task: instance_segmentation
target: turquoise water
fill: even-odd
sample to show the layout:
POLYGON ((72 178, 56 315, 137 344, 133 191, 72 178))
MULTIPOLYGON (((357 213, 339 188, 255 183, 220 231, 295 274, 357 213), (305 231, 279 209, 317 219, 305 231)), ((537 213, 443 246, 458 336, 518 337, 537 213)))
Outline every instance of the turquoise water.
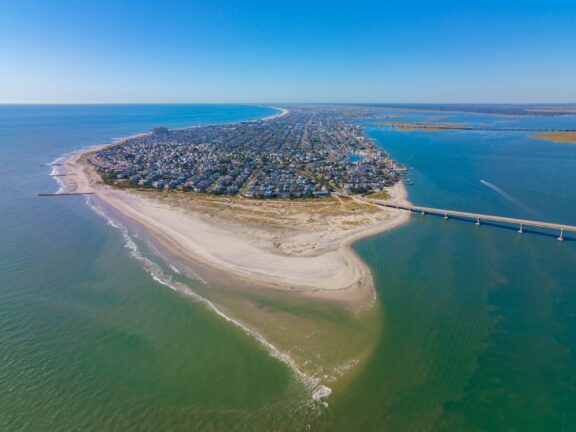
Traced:
MULTIPOLYGON (((160 125, 175 126, 244 120, 273 114, 273 109, 249 106, 128 105, 124 106, 0 106, 0 303, 0 430, 62 431, 71 430, 213 430, 310 430, 469 431, 576 431, 576 241, 556 242, 556 233, 519 235, 513 230, 419 215, 397 230, 359 242, 355 248, 373 269, 384 317, 373 355, 347 388, 329 397, 327 410, 310 405, 310 390, 250 335, 216 315, 205 306, 154 281, 145 267, 126 247, 126 238, 88 207, 83 197, 39 198, 35 194, 58 189, 44 164, 78 147, 93 145, 160 125)), ((410 200, 416 204, 576 224, 576 146, 529 139, 524 132, 398 132, 385 127, 368 126, 369 133, 399 161, 413 167, 410 200)), ((442 121, 511 125, 510 120, 523 127, 574 127, 575 117, 541 118, 456 114, 442 121)))

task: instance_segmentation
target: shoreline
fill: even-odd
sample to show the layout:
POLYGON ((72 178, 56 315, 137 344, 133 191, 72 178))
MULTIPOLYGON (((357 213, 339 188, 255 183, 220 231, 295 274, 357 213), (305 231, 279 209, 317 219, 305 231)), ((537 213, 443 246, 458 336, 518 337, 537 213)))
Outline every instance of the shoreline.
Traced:
POLYGON ((268 121, 277 118, 281 117, 288 114, 289 110, 284 108, 272 106, 268 107, 281 111, 277 113, 270 116, 259 119, 257 120, 260 121, 268 121))
MULTIPOLYGON (((347 205, 338 197, 340 204, 333 198, 314 199, 310 201, 256 200, 234 198, 232 203, 224 201, 226 207, 239 205, 260 211, 273 207, 281 207, 278 218, 287 209, 296 209, 295 223, 278 227, 260 223, 239 222, 237 213, 225 220, 182 206, 180 202, 166 203, 163 197, 176 197, 195 201, 191 195, 152 193, 123 190, 104 185, 90 160, 91 155, 103 148, 120 144, 127 139, 147 134, 140 133, 119 139, 112 143, 80 150, 65 157, 60 168, 66 175, 58 178, 62 191, 82 193, 92 192, 93 196, 144 230, 172 256, 177 256, 192 267, 199 266, 204 269, 208 281, 215 280, 220 283, 268 289, 341 303, 354 310, 360 310, 370 306, 376 297, 372 274, 366 263, 354 251, 351 245, 360 240, 396 228, 410 219, 408 213, 394 210, 368 210, 355 214, 338 214, 331 219, 320 220, 312 230, 307 230, 308 222, 300 223, 300 219, 314 219, 316 215, 306 213, 308 205, 327 203, 334 207, 347 205)), ((389 188, 391 202, 408 203, 406 187, 400 182, 389 188)), ((288 110, 280 108, 281 112, 262 120, 269 120, 288 114, 288 110)), ((362 201, 363 206, 374 206, 362 201)), ((220 201, 214 200, 210 204, 215 205, 220 201)))
MULTIPOLYGON (((160 192, 145 190, 123 190, 105 184, 89 159, 101 148, 120 144, 136 134, 107 144, 81 149, 65 156, 57 169, 66 175, 55 178, 65 192, 92 192, 87 202, 91 209, 109 221, 119 222, 121 230, 129 228, 148 243, 151 251, 178 273, 198 282, 195 288, 177 289, 168 281, 159 282, 187 296, 192 296, 257 340, 271 356, 287 364, 298 379, 306 384, 315 403, 322 401, 336 389, 341 392, 348 385, 350 377, 358 373, 374 348, 375 339, 371 329, 377 329, 382 313, 376 301, 377 296, 371 269, 352 247, 358 241, 398 227, 410 219, 410 213, 394 209, 384 209, 359 197, 338 196, 295 200, 256 200, 236 196, 226 198, 180 191, 160 192)), ((406 186, 400 181, 388 189, 390 202, 408 204, 406 186)))
MULTIPOLYGON (((351 245, 360 240, 396 228, 409 220, 409 214, 401 211, 377 211, 388 215, 385 220, 359 228, 337 232, 333 238, 325 239, 326 233, 319 234, 296 231, 288 234, 290 244, 280 250, 271 248, 271 243, 277 240, 279 230, 273 227, 218 221, 213 222, 201 214, 195 214, 177 206, 167 205, 137 193, 95 184, 96 178, 90 179, 90 168, 82 163, 81 158, 96 150, 92 150, 70 156, 63 164, 67 192, 93 192, 92 199, 98 200, 144 230, 151 238, 171 255, 176 256, 193 268, 202 267, 202 277, 210 282, 279 291, 342 303, 356 310, 363 309, 372 304, 376 297, 370 269, 354 251, 351 245), (307 251, 300 250, 301 245, 308 247, 307 251)), ((391 192, 393 202, 406 203, 406 189, 402 183, 397 183, 391 192)))

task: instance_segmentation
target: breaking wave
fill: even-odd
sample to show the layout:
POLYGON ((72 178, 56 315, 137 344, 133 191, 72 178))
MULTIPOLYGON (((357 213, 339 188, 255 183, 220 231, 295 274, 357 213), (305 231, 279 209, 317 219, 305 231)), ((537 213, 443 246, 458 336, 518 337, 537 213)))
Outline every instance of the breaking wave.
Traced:
POLYGON ((57 158, 50 163, 51 169, 50 176, 55 180, 59 187, 56 193, 63 193, 68 192, 68 188, 63 179, 64 178, 58 175, 63 174, 62 166, 61 168, 60 164, 69 156, 69 152, 57 158))
MULTIPOLYGON (((141 264, 144 270, 158 283, 182 295, 189 297, 202 304, 215 314, 242 330, 246 334, 255 339, 265 348, 270 355, 288 366, 299 381, 306 385, 311 392, 312 401, 327 406, 323 399, 329 396, 332 392, 330 388, 322 385, 318 379, 307 375, 299 369, 293 359, 287 354, 281 351, 266 339, 263 335, 224 313, 212 302, 193 291, 187 284, 174 280, 172 276, 165 273, 160 265, 142 254, 126 227, 116 220, 95 204, 91 198, 87 197, 86 202, 91 209, 106 220, 108 225, 120 231, 124 241, 124 247, 129 250, 130 256, 141 264)), ((177 274, 181 273, 174 265, 168 264, 169 268, 177 274)), ((207 283, 198 276, 197 280, 202 283, 207 283)))

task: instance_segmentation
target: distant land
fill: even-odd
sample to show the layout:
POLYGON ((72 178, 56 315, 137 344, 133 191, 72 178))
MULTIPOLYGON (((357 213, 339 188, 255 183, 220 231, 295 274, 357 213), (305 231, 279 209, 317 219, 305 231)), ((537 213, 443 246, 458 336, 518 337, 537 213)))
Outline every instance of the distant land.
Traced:
POLYGON ((530 135, 531 138, 540 139, 561 143, 571 143, 576 144, 576 132, 553 132, 549 133, 536 134, 530 135))
POLYGON ((365 104, 381 108, 400 109, 436 111, 450 111, 474 113, 480 113, 506 115, 536 115, 549 116, 576 115, 576 103, 562 104, 557 104, 553 103, 547 104, 477 104, 467 103, 429 104, 425 103, 405 104, 365 104))

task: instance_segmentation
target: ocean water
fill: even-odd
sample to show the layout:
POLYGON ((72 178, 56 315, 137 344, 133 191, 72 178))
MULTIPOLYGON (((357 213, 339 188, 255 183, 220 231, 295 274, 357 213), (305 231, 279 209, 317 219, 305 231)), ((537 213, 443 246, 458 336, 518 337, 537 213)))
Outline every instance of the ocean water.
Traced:
POLYGON ((269 108, 235 105, 211 106, 4 106, 0 107, 0 214, 0 431, 63 431, 251 430, 260 426, 287 430, 300 428, 309 398, 308 389, 294 376, 293 372, 241 329, 224 320, 200 302, 177 293, 150 277, 159 273, 136 256, 124 235, 86 205, 85 197, 40 198, 35 194, 59 189, 48 168, 40 166, 73 149, 96 144, 161 125, 177 127, 193 124, 239 121, 267 116, 277 112, 269 108))
MULTIPOLYGON (((39 198, 35 194, 58 189, 47 168, 40 166, 76 148, 98 144, 160 125, 171 127, 252 119, 275 113, 271 108, 237 105, 131 105, 122 106, 0 106, 0 395, 0 430, 61 431, 253 430, 402 431, 576 431, 576 241, 556 242, 557 233, 517 234, 516 230, 419 215, 399 229, 360 242, 354 247, 373 269, 383 317, 371 357, 347 386, 329 397, 325 408, 312 401, 310 386, 261 342, 186 292, 207 289, 201 281, 178 276, 167 263, 151 260, 144 240, 135 233, 112 226, 80 197, 39 198)), ((401 132, 380 126, 367 126, 369 133, 398 160, 411 166, 409 196, 415 204, 576 224, 576 146, 529 139, 526 133, 489 131, 401 132)), ((442 121, 463 121, 472 124, 530 127, 575 127, 575 117, 510 117, 441 112, 442 121)), ((425 119, 431 112, 412 112, 407 119, 425 119)))

